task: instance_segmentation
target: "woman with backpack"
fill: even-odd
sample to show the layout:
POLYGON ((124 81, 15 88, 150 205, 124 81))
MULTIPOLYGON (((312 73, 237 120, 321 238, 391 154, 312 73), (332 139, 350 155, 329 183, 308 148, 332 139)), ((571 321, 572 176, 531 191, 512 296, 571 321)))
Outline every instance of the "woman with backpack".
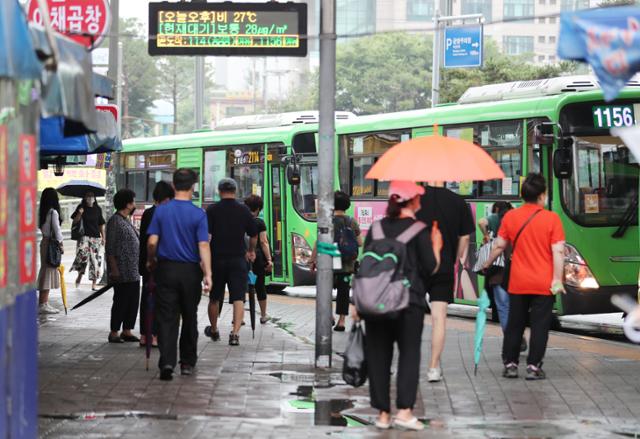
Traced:
MULTIPOLYGON (((425 427, 413 414, 419 380, 422 335, 424 316, 427 306, 425 298, 426 284, 431 275, 437 272, 440 262, 440 251, 444 242, 435 223, 430 233, 426 225, 416 220, 415 214, 420 208, 420 197, 424 192, 424 188, 411 182, 401 181, 392 181, 389 190, 390 197, 385 218, 374 223, 366 238, 365 251, 362 262, 362 271, 369 265, 374 266, 376 261, 396 261, 397 268, 402 270, 400 282, 408 287, 408 305, 396 312, 384 314, 385 304, 378 304, 377 309, 381 310, 377 315, 365 314, 361 316, 366 321, 365 355, 368 369, 371 406, 380 411, 375 426, 385 430, 392 426, 410 430, 421 430, 425 427), (392 423, 390 401, 390 382, 394 343, 398 344, 399 352, 397 372, 397 414, 392 423)), ((359 298, 354 294, 356 307, 360 310, 359 298)), ((366 295, 370 290, 366 287, 361 294, 366 295)), ((360 319, 357 313, 354 309, 354 319, 360 319)), ((391 288, 394 284, 389 282, 385 288, 391 288)))
MULTIPOLYGON (((334 194, 334 214, 333 218, 334 236, 334 241, 338 247, 342 255, 342 268, 334 270, 334 287, 337 291, 336 300, 336 313, 338 318, 333 331, 340 332, 344 332, 346 317, 349 313, 349 298, 351 287, 351 279, 354 272, 359 250, 363 243, 360 229, 356 220, 345 213, 351 207, 351 201, 349 195, 342 191, 336 191, 334 194)), ((316 261, 317 249, 314 249, 312 257, 312 270, 315 271, 316 267, 316 261)))

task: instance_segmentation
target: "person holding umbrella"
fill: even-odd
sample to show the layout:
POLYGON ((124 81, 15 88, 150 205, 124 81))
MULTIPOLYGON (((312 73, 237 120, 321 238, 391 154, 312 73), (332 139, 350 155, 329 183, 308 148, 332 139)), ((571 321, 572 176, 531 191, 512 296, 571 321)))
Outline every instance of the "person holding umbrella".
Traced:
POLYGON ((171 185, 165 181, 161 181, 156 184, 153 193, 154 205, 144 211, 140 224, 139 272, 143 280, 143 284, 140 308, 140 331, 141 335, 140 340, 140 345, 145 346, 148 341, 146 331, 142 322, 148 322, 151 329, 151 334, 152 338, 151 342, 152 346, 157 347, 157 328, 154 321, 151 307, 149 307, 149 280, 150 274, 147 269, 146 265, 147 261, 147 250, 148 236, 147 231, 152 219, 157 206, 162 205, 173 199, 175 195, 175 191, 171 185))
POLYGON ((87 268, 89 269, 88 276, 92 283, 92 290, 96 291, 96 283, 100 279, 101 259, 100 249, 105 243, 105 221, 100 207, 97 203, 95 197, 95 192, 89 191, 85 193, 82 201, 71 216, 74 224, 81 222, 84 229, 84 235, 78 243, 77 248, 76 257, 70 270, 79 272, 75 282, 76 289, 78 288, 87 268))
POLYGON ((57 191, 52 188, 46 188, 41 195, 39 210, 39 225, 42 235, 42 240, 40 244, 40 255, 41 263, 37 281, 39 296, 39 314, 57 314, 59 310, 51 306, 48 301, 50 290, 60 288, 60 275, 57 267, 50 266, 47 262, 47 253, 50 240, 56 240, 62 249, 63 236, 61 231, 60 206, 57 191))
MULTIPOLYGON (((442 236, 435 225, 430 232, 427 226, 406 243, 406 262, 403 273, 410 286, 409 306, 401 311, 393 318, 364 318, 366 323, 365 354, 368 369, 371 406, 380 411, 375 425, 380 429, 388 429, 392 426, 390 395, 390 383, 394 344, 397 343, 399 351, 397 373, 397 414, 392 424, 396 427, 409 430, 422 430, 425 426, 412 414, 419 383, 422 333, 426 307, 425 294, 426 284, 432 275, 438 271, 442 246, 442 236)), ((412 182, 402 181, 392 181, 389 188, 390 195, 385 218, 372 226, 372 231, 377 227, 381 228, 382 239, 396 239, 411 228, 417 222, 416 213, 420 208, 420 197, 424 192, 424 188, 412 182)), ((374 231, 366 235, 365 251, 376 238, 374 231)), ((351 313, 355 319, 359 319, 354 306, 351 313)))
POLYGON ((139 257, 139 241, 138 234, 130 219, 136 208, 135 203, 135 193, 128 189, 121 189, 114 196, 113 201, 117 213, 111 216, 107 225, 105 252, 107 260, 107 275, 109 284, 113 286, 114 290, 113 303, 111 311, 111 331, 108 337, 108 343, 139 342, 138 338, 131 333, 135 325, 140 294, 140 284, 137 264, 139 257), (119 337, 118 332, 121 326, 123 330, 119 337))
POLYGON ((256 276, 255 288, 261 313, 260 323, 264 324, 268 322, 267 309, 267 298, 265 282, 266 274, 271 273, 273 265, 266 225, 264 221, 258 216, 263 208, 263 201, 261 197, 256 195, 251 195, 244 200, 245 204, 249 209, 254 218, 258 232, 258 244, 256 252, 256 258, 253 264, 253 272, 256 276))

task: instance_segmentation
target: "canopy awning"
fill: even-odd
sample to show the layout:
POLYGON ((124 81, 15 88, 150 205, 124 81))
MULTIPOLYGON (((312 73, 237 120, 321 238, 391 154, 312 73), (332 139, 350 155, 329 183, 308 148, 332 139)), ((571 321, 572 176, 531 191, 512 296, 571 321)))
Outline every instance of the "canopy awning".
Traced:
POLYGON ((0 41, 3 41, 0 45, 0 77, 15 79, 36 79, 40 78, 42 67, 36 56, 30 36, 26 17, 23 10, 17 0, 4 0, 0 2, 0 41))

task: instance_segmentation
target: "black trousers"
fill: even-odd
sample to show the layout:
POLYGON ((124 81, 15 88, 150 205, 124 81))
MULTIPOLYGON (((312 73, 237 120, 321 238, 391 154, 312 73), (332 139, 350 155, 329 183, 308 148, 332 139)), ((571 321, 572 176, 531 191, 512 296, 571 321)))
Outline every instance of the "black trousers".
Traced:
POLYGON ((142 283, 142 291, 140 305, 140 334, 147 336, 147 318, 151 318, 151 333, 153 336, 157 335, 157 327, 154 316, 155 312, 153 312, 148 317, 147 312, 149 308, 149 301, 150 297, 148 287, 149 275, 144 275, 142 283))
POLYGON ((254 263, 253 267, 253 271, 256 276, 255 288, 257 299, 260 301, 267 299, 266 284, 265 279, 266 281, 266 273, 264 269, 264 266, 261 261, 262 265, 256 266, 258 265, 254 263), (263 268, 257 268, 261 266, 263 268))
POLYGON ((503 343, 503 364, 519 363, 520 347, 525 327, 529 320, 531 329, 527 364, 539 366, 543 360, 547 345, 549 332, 552 321, 552 314, 555 297, 548 295, 525 295, 509 293, 509 317, 503 343))
POLYGON ((111 310, 111 318, 110 323, 111 331, 118 332, 121 326, 125 330, 130 330, 134 328, 136 320, 140 295, 140 281, 130 282, 114 284, 114 289, 113 302, 111 310))
POLYGON ((336 273, 334 276, 334 286, 337 290, 336 303, 336 315, 349 315, 349 301, 350 285, 351 273, 336 273))
POLYGON ((182 325, 180 337, 180 364, 195 366, 197 359, 197 341, 198 337, 197 324, 197 310, 201 297, 201 285, 203 274, 199 264, 164 261, 160 261, 154 276, 157 284, 156 293, 156 321, 158 332, 158 342, 160 354, 159 365, 161 369, 166 366, 176 367, 179 315, 182 319, 182 325))
POLYGON ((412 409, 415 404, 419 380, 421 342, 425 312, 422 308, 411 306, 403 311, 397 319, 389 320, 366 320, 366 344, 365 353, 368 367, 370 398, 372 407, 381 411, 390 412, 390 388, 391 368, 394 346, 394 341, 398 343, 399 355, 397 374, 397 394, 396 405, 398 409, 412 409))

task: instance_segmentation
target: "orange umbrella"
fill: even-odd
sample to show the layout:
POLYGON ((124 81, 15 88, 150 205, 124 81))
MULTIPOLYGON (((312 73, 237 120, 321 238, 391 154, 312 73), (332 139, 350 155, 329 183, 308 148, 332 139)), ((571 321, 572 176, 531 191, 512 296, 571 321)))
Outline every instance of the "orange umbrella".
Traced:
POLYGON ((502 179, 506 176, 491 156, 480 147, 471 142, 459 139, 437 135, 419 137, 397 144, 383 154, 366 175, 367 179, 388 180, 421 181, 426 182, 483 180, 502 179))

